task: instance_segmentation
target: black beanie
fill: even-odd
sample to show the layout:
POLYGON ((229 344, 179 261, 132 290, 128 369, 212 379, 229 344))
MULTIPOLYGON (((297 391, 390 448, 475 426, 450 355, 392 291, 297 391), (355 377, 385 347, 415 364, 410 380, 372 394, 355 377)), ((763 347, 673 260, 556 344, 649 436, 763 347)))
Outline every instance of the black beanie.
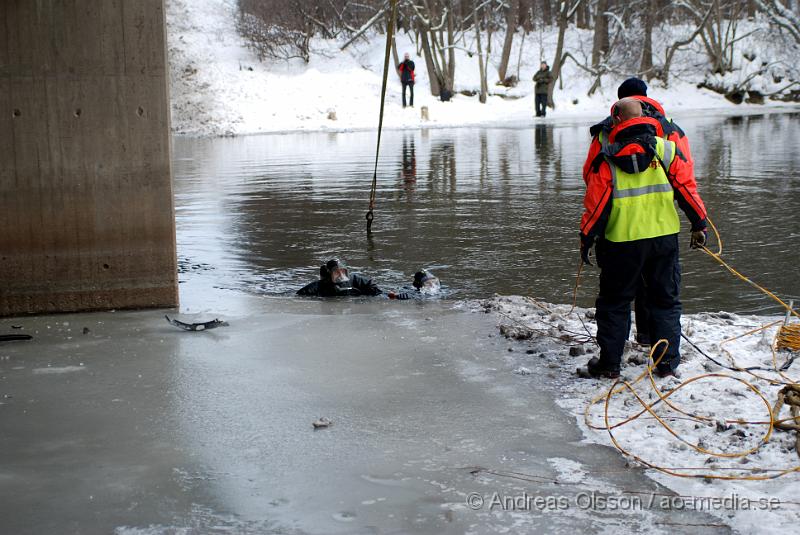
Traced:
POLYGON ((647 86, 645 82, 638 78, 633 77, 625 80, 618 88, 618 98, 621 99, 632 96, 647 96, 647 86))

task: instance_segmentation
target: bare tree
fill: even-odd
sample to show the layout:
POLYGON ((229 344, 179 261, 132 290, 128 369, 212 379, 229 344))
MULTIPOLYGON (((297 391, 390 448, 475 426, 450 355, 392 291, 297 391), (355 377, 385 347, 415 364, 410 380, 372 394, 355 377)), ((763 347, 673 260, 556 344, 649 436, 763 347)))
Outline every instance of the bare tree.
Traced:
POLYGON ((349 40, 344 43, 340 48, 342 51, 365 33, 378 22, 385 18, 388 8, 388 2, 384 2, 381 8, 357 30, 355 30, 349 40))
POLYGON ((310 56, 310 41, 316 34, 326 38, 336 38, 342 35, 356 34, 345 46, 362 35, 369 28, 384 17, 386 0, 361 0, 357 2, 350 0, 325 0, 317 2, 309 2, 302 0, 238 0, 239 15, 237 22, 238 28, 247 43, 261 60, 268 58, 283 59, 301 58, 308 63, 310 56), (361 24, 362 30, 356 29, 361 24))
POLYGON ((544 25, 552 24, 553 20, 553 8, 552 4, 553 0, 539 0, 541 16, 541 20, 544 25))
POLYGON ((460 7, 461 1, 429 0, 423 0, 420 6, 413 0, 410 4, 416 16, 416 28, 425 60, 430 82, 431 95, 438 96, 443 89, 452 92, 454 86, 455 66, 455 50, 457 38, 461 36, 461 16, 457 22, 454 11, 460 7))
POLYGON ((754 0, 759 8, 764 11, 773 23, 788 33, 798 43, 800 43, 800 2, 795 2, 798 12, 796 13, 786 4, 780 0, 754 0))
POLYGON ((590 12, 590 1, 585 1, 578 9, 576 15, 576 26, 581 29, 589 29, 591 17, 590 12))
POLYGON ((608 24, 607 13, 609 0, 597 0, 595 6, 594 29, 594 33, 592 53, 592 67, 596 69, 605 56, 609 46, 608 24))
POLYGON ((500 82, 503 82, 506 78, 514 36, 516 32, 519 20, 520 0, 509 0, 508 5, 505 11, 506 19, 506 32, 501 55, 500 63, 498 69, 498 77, 500 82))
POLYGON ((747 5, 739 0, 711 0, 710 3, 704 0, 691 0, 680 4, 688 8, 695 20, 699 22, 703 16, 702 14, 706 9, 711 8, 711 14, 699 35, 706 51, 711 67, 711 72, 721 74, 731 71, 733 67, 734 45, 741 40, 758 30, 741 35, 738 32, 738 24, 747 5))
POLYGON ((658 6, 656 0, 646 0, 642 15, 644 34, 642 49, 642 56, 639 71, 641 75, 647 77, 648 80, 653 77, 653 63, 652 58, 653 54, 652 47, 652 35, 654 23, 658 6))
POLYGON ((565 35, 568 27, 568 23, 580 6, 583 0, 561 0, 559 3, 558 30, 559 28, 555 57, 553 61, 552 74, 552 79, 548 91, 548 105, 554 108, 553 97, 555 82, 559 79, 563 59, 565 35))
POLYGON ((675 53, 682 48, 692 43, 702 32, 713 10, 713 5, 708 7, 705 13, 697 24, 693 32, 686 38, 673 42, 667 50, 665 54, 665 59, 663 65, 659 71, 659 76, 665 87, 669 87, 670 73, 671 66, 675 53))
POLYGON ((479 65, 480 87, 479 100, 481 103, 485 103, 487 99, 488 88, 485 65, 483 58, 483 52, 481 44, 481 26, 478 19, 479 6, 476 2, 473 8, 473 23, 476 36, 477 56, 479 65))

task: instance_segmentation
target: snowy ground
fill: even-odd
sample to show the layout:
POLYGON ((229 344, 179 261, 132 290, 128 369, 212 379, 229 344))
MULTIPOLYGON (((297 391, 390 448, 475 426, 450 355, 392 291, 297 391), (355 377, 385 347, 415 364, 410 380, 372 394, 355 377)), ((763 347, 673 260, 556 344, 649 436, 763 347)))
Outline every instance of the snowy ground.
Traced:
MULTIPOLYGON (((622 447, 650 464, 666 468, 695 467, 699 469, 677 471, 684 474, 763 477, 777 474, 779 470, 800 469, 794 433, 775 431, 764 444, 767 425, 733 423, 729 420, 769 422, 769 410, 760 396, 743 383, 748 381, 772 405, 781 386, 772 384, 768 379, 782 380, 775 372, 753 371, 762 378, 721 368, 683 342, 680 378, 655 379, 655 384, 664 394, 697 376, 710 373, 726 375, 697 380, 678 390, 668 400, 687 413, 709 418, 707 422, 698 422, 674 411, 660 403, 654 408, 685 442, 672 435, 652 417, 646 415, 614 430, 614 436, 622 447), (733 454, 756 448, 753 453, 726 459, 695 451, 692 445, 723 454, 733 454)), ((497 297, 479 304, 485 312, 497 315, 501 332, 522 346, 513 352, 517 375, 544 377, 555 393, 559 405, 575 415, 587 441, 613 446, 609 433, 604 427, 604 400, 592 406, 585 421, 584 412, 593 399, 604 398, 613 380, 577 379, 574 371, 598 351, 589 337, 597 332, 592 309, 577 308, 571 313, 568 305, 550 305, 523 297, 497 297)), ((654 479, 686 498, 680 506, 692 507, 691 497, 714 497, 738 500, 738 506, 710 507, 710 512, 743 533, 773 531, 796 528, 800 519, 800 503, 795 495, 800 473, 794 472, 768 481, 729 481, 705 478, 679 478, 650 469, 646 472, 654 479), (761 501, 759 505, 744 506, 744 499, 761 501)), ((721 343, 782 318, 743 316, 726 313, 703 313, 682 317, 683 331, 703 351, 724 365, 774 367, 771 346, 777 326, 726 344, 721 343)), ((643 406, 629 393, 620 393, 612 397, 609 407, 609 422, 616 423, 641 411, 643 406)), ((626 350, 623 361, 622 379, 632 382, 646 371, 647 352, 635 344, 626 350)), ((659 399, 647 375, 633 386, 645 402, 652 403, 659 399)), ((798 379, 797 365, 785 373, 793 380, 798 379)), ((786 361, 787 353, 778 353, 779 365, 786 361)), ((779 417, 789 417, 785 408, 779 417)))
MULTIPOLYGON (((341 52, 338 42, 318 39, 313 42, 311 61, 306 65, 301 60, 259 62, 237 33, 235 0, 167 0, 168 47, 171 72, 172 123, 175 133, 197 136, 231 135, 302 130, 330 130, 337 131, 376 128, 385 42, 383 35, 372 35, 368 42, 361 40, 341 52), (328 119, 333 110, 336 120, 328 119)), ((510 71, 516 73, 518 58, 521 83, 513 89, 492 85, 497 78, 495 57, 500 48, 502 35, 496 35, 488 77, 491 95, 485 105, 474 97, 457 94, 451 102, 443 103, 431 96, 423 58, 415 56, 415 48, 409 36, 401 33, 397 39, 398 53, 410 52, 417 66, 415 108, 402 109, 399 79, 391 73, 384 123, 387 128, 408 128, 489 124, 526 124, 533 120, 532 77, 541 57, 552 59, 556 37, 554 30, 516 40, 510 71), (420 111, 421 106, 428 106, 430 121, 422 121, 420 111)), ((613 100, 619 80, 610 78, 604 81, 605 88, 590 98, 586 96, 591 81, 570 61, 565 64, 562 82, 555 95, 556 110, 549 112, 548 120, 566 117, 592 119, 601 118, 613 100)), ((754 106, 735 106, 718 93, 697 89, 691 51, 687 51, 685 61, 677 64, 669 91, 653 86, 649 94, 662 102, 667 110, 706 109, 743 109, 754 106)), ((475 91, 479 86, 477 60, 458 50, 455 90, 475 91)), ((586 31, 570 30, 566 47, 580 57, 585 55, 586 42, 592 38, 586 31)), ((749 64, 761 64, 755 60, 723 81, 734 84, 736 77, 747 78, 749 64)), ((760 47, 744 41, 750 58, 762 52, 760 47)), ((758 77, 747 84, 770 85, 758 77)))

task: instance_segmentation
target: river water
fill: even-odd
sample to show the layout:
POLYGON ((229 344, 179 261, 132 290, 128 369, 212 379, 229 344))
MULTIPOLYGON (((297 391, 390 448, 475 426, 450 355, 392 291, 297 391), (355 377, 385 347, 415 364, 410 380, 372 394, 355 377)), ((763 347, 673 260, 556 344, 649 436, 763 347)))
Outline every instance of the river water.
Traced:
MULTIPOLYGON (((263 295, 288 295, 316 277, 321 263, 332 256, 346 260, 352 271, 371 276, 385 289, 407 285, 416 269, 427 266, 440 277, 451 298, 489 297, 495 293, 531 295, 550 302, 571 302, 578 260, 578 231, 584 187, 580 172, 589 142, 588 122, 540 123, 528 128, 479 128, 385 131, 378 170, 377 202, 372 240, 367 240, 364 221, 372 176, 375 132, 303 133, 212 139, 174 138, 174 167, 178 249, 182 280, 201 279, 214 287, 263 295)), ((700 191, 724 241, 724 257, 741 272, 786 298, 800 296, 800 219, 800 112, 737 116, 675 116, 691 140, 700 191)), ((683 299, 686 311, 717 310, 767 313, 780 311, 773 303, 726 272, 703 253, 683 248, 683 299)), ((596 294, 597 272, 589 268, 580 286, 579 304, 590 306, 596 294)), ((685 244, 689 233, 683 215, 685 244)))

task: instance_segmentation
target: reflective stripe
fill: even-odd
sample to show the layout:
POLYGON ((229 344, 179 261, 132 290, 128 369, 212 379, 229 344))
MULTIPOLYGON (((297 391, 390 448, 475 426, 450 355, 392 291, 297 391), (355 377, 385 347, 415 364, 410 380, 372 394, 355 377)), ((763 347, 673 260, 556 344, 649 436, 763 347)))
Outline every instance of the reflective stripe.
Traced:
POLYGON ((672 186, 669 184, 656 184, 642 187, 620 190, 614 189, 613 198, 619 198, 632 197, 654 193, 664 193, 672 191, 672 186))
MULTIPOLYGON (((621 198, 632 197, 654 193, 664 193, 671 192, 673 188, 670 183, 652 185, 620 190, 618 186, 617 173, 617 168, 609 158, 605 158, 611 171, 613 190, 613 198, 621 198)), ((666 172, 672 164, 672 141, 664 140, 661 144, 663 148, 663 159, 661 159, 666 172)), ((634 174, 640 174, 636 154, 631 154, 634 170, 634 174)), ((659 159, 657 146, 654 158, 659 159)), ((668 174, 667 179, 669 180, 668 174)))
POLYGON ((669 179, 668 171, 671 166, 672 160, 672 142, 668 141, 669 140, 664 140, 663 145, 663 156, 662 160, 664 163, 667 173, 669 179))
POLYGON ((606 161, 611 171, 612 179, 612 184, 615 191, 617 188, 617 169, 616 167, 610 159, 606 158, 606 161))
POLYGON ((613 165, 608 159, 613 185, 611 208, 604 234, 606 239, 613 242, 627 242, 678 233, 680 229, 680 223, 674 204, 674 191, 670 183, 665 170, 674 158, 676 153, 670 142, 661 138, 656 138, 656 154, 648 166, 642 170, 640 165, 637 173, 629 173, 613 165))

